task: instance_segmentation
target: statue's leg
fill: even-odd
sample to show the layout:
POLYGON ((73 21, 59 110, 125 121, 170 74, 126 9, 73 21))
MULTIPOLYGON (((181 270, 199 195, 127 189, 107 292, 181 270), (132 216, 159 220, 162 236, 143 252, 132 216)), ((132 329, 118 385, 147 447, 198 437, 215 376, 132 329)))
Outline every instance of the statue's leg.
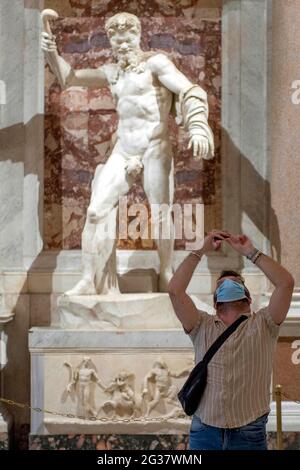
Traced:
POLYGON ((147 407, 146 416, 150 416, 149 415, 151 412, 156 406, 159 403, 161 396, 159 389, 156 386, 154 393, 153 399, 148 403, 147 407))
POLYGON ((173 385, 171 385, 168 390, 166 394, 166 402, 171 403, 178 404, 177 393, 178 392, 177 388, 173 385))
POLYGON ((86 412, 86 410, 84 400, 84 386, 80 384, 79 383, 78 400, 78 404, 77 411, 78 415, 87 417, 86 412))
POLYGON ((92 185, 92 194, 90 203, 82 236, 82 250, 83 278, 75 285, 76 286, 65 294, 70 295, 84 295, 102 293, 117 285, 115 270, 112 266, 115 262, 115 253, 114 253, 116 242, 116 214, 119 197, 126 194, 130 188, 133 182, 132 178, 126 174, 124 156, 114 151, 109 158, 105 165, 98 165, 92 185), (109 285, 104 287, 103 276, 109 285))
POLYGON ((83 389, 83 404, 85 412, 85 416, 89 416, 89 414, 93 414, 92 407, 90 403, 90 391, 89 389, 90 385, 88 384, 86 384, 83 389))
POLYGON ((91 295, 96 294, 96 290, 94 280, 97 267, 97 259, 95 240, 96 224, 91 224, 87 216, 86 220, 82 235, 82 279, 70 290, 65 293, 69 296, 76 295, 91 295))
POLYGON ((117 241, 116 237, 117 225, 117 205, 110 212, 106 219, 107 233, 104 237, 102 232, 97 229, 101 228, 101 224, 97 224, 97 228, 95 235, 95 239, 97 246, 97 264, 95 280, 95 284, 97 293, 120 293, 117 279, 116 258, 116 249, 117 241))
POLYGON ((101 171, 96 171, 92 186, 92 192, 90 204, 87 211, 87 217, 92 224, 96 224, 107 221, 107 217, 117 205, 120 197, 128 192, 134 181, 134 178, 127 174, 125 169, 126 161, 126 155, 125 155, 115 149, 104 166, 102 166, 101 171))
POLYGON ((172 263, 174 240, 173 226, 171 215, 171 207, 173 200, 173 164, 171 154, 164 155, 158 154, 158 150, 156 146, 153 150, 149 149, 145 155, 143 160, 144 166, 144 173, 143 177, 144 189, 149 201, 150 205, 154 205, 158 209, 160 205, 164 204, 165 206, 160 206, 160 210, 152 211, 151 215, 155 233, 155 239, 160 260, 159 291, 163 293, 167 291, 168 284, 173 274, 172 263))

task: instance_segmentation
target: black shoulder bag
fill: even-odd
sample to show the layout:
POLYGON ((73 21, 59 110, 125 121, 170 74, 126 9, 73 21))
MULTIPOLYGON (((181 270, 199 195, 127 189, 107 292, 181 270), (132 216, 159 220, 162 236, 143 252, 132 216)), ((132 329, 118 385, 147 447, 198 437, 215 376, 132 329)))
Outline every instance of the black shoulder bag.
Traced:
POLYGON ((207 367, 209 362, 226 340, 237 328, 242 322, 248 318, 246 315, 242 315, 223 332, 211 346, 206 353, 203 358, 193 369, 177 396, 186 414, 190 416, 194 414, 200 402, 200 400, 205 388, 207 380, 207 367))

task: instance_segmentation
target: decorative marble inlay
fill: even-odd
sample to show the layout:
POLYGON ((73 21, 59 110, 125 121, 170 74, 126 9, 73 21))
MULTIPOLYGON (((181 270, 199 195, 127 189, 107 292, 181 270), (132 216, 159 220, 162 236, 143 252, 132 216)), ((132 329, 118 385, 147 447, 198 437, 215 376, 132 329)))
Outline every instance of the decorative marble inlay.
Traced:
POLYGON ((45 0, 45 4, 44 8, 54 8, 60 15, 67 16, 94 16, 111 15, 120 11, 127 11, 138 16, 182 16, 188 18, 192 18, 196 16, 200 13, 204 13, 210 17, 214 17, 219 14, 218 10, 222 7, 222 0, 138 0, 49 0, 45 0))
POLYGON ((300 337, 286 337, 284 338, 279 338, 277 345, 274 363, 273 384, 275 387, 279 383, 282 387, 283 397, 281 398, 285 401, 300 401, 300 337))

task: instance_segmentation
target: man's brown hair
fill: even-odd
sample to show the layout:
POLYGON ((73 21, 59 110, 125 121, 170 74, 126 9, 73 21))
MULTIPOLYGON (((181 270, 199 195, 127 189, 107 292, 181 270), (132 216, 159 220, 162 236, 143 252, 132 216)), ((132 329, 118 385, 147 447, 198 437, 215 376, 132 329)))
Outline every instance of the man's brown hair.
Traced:
POLYGON ((243 285, 245 281, 243 277, 237 272, 233 270, 223 270, 220 274, 217 280, 217 281, 224 277, 232 276, 234 277, 238 277, 243 283, 243 285))

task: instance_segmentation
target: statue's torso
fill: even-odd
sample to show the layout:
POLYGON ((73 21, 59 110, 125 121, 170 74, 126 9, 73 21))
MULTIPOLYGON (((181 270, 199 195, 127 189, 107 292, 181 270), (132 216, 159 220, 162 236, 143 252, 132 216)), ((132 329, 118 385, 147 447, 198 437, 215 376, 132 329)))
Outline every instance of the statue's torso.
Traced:
POLYGON ((154 369, 155 373, 156 383, 157 385, 161 390, 169 387, 171 382, 170 379, 169 373, 167 370, 159 368, 156 368, 154 369))
MULTIPOLYGON (((173 95, 167 88, 163 86, 152 72, 146 62, 142 64, 144 70, 139 72, 133 71, 127 71, 119 73, 116 79, 110 81, 110 89, 115 99, 119 120, 117 133, 119 142, 126 153, 136 154, 145 152, 151 141, 159 139, 164 141, 168 139, 168 118, 172 103, 173 95)), ((116 77, 116 68, 112 70, 112 77, 114 72, 116 77)), ((115 63, 110 67, 117 67, 115 63)))
POLYGON ((88 384, 90 381, 92 373, 92 370, 84 368, 83 368, 78 371, 79 381, 82 384, 88 384))

